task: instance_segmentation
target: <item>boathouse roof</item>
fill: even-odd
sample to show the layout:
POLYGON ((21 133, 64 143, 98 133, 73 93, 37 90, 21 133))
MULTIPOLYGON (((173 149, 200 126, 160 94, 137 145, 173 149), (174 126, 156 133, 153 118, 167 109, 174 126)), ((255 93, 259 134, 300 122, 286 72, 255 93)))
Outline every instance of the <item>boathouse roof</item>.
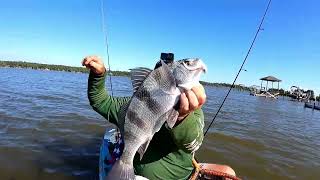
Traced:
POLYGON ((261 80, 275 82, 279 82, 283 81, 273 76, 266 76, 268 77, 264 77, 259 80, 261 80))

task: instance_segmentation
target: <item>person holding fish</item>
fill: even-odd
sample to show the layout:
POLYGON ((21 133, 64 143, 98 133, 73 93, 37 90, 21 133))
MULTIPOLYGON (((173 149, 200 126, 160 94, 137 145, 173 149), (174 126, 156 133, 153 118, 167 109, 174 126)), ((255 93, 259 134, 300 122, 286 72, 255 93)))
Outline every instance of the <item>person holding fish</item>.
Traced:
POLYGON ((185 59, 167 64, 163 61, 159 61, 155 69, 153 70, 146 68, 136 68, 131 70, 131 78, 134 92, 132 97, 113 97, 109 95, 105 88, 106 69, 101 59, 96 56, 86 56, 81 64, 91 70, 88 81, 88 98, 93 109, 109 121, 114 124, 119 128, 124 141, 124 147, 121 157, 117 160, 108 174, 106 179, 135 179, 135 174, 140 175, 149 179, 188 179, 193 171, 194 168, 192 163, 194 152, 199 149, 203 139, 204 117, 201 107, 206 102, 206 96, 204 88, 199 82, 200 75, 207 70, 205 64, 199 59, 185 59))

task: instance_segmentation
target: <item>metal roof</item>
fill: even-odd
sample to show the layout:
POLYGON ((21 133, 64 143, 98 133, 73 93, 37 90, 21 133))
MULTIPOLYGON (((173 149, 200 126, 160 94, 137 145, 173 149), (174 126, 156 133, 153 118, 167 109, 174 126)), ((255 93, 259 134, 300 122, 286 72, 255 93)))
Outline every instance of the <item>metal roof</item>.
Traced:
POLYGON ((266 76, 268 77, 264 77, 259 80, 261 80, 275 82, 279 82, 283 81, 273 76, 266 76))

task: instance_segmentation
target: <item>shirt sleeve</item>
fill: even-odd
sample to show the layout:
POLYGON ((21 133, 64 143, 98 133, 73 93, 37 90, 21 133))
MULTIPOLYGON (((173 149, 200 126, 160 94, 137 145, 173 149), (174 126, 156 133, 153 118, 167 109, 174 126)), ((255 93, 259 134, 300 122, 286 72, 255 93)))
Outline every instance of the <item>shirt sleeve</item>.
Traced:
POLYGON ((203 112, 202 109, 198 109, 188 115, 181 123, 172 129, 170 130, 174 141, 177 146, 181 149, 188 153, 192 153, 199 149, 200 145, 202 144, 203 138, 204 118, 203 112))
POLYGON ((88 97, 90 104, 95 111, 97 112, 112 123, 119 125, 118 122, 118 113, 120 110, 121 106, 127 103, 130 99, 130 97, 114 97, 110 96, 106 90, 105 85, 105 81, 106 73, 101 76, 93 74, 95 73, 90 72, 88 82, 88 92, 87 90, 88 97))

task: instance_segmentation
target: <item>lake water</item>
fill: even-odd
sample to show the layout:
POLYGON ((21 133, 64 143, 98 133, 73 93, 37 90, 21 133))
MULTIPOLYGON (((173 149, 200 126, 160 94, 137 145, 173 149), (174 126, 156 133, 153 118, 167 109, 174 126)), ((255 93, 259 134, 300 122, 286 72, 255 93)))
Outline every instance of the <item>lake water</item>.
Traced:
MULTIPOLYGON (((11 180, 57 179, 61 180, 84 179, 97 179, 98 167, 98 159, 100 142, 106 128, 111 128, 106 120, 92 110, 87 99, 87 80, 88 74, 22 69, 0 68, 0 179, 11 180)), ((320 179, 320 112, 302 108, 304 104, 283 99, 274 100, 251 96, 247 93, 234 90, 230 95, 224 107, 206 137, 201 148, 196 154, 199 161, 230 165, 235 170, 238 176, 244 179, 272 179, 276 180, 295 179, 320 179)), ((211 120, 227 91, 225 88, 206 87, 208 99, 203 108, 207 125, 211 120)), ((115 95, 130 95, 132 88, 129 79, 124 77, 113 77, 113 87, 115 95)))

